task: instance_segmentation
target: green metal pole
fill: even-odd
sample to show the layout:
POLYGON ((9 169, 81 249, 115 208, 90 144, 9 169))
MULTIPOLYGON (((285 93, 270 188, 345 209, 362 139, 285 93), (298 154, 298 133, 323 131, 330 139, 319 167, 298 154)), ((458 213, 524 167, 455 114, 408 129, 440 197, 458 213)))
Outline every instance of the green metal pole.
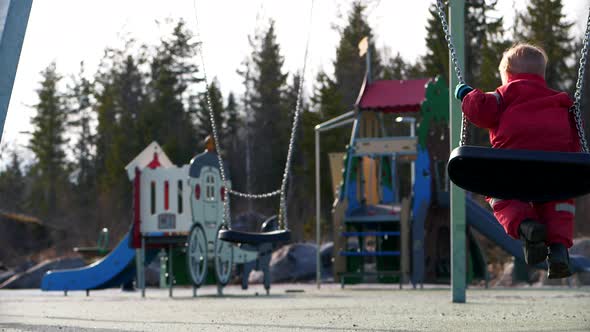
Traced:
MULTIPOLYGON (((466 231, 465 192, 454 184, 451 184, 450 196, 451 204, 451 273, 452 301, 455 303, 464 303, 466 299, 466 231)), ((462 72, 464 71, 464 16, 465 0, 451 0, 449 10, 449 21, 451 33, 454 39, 458 63, 462 72)), ((459 83, 455 72, 453 63, 451 61, 449 67, 450 86, 449 90, 450 110, 450 144, 451 150, 459 146, 462 119, 461 112, 461 103, 454 98, 454 87, 459 83)))
POLYGON ((321 212, 320 179, 320 156, 321 158, 320 149, 320 130, 319 126, 315 126, 315 156, 316 166, 315 170, 316 192, 316 254, 316 284, 318 289, 320 289, 321 281, 321 256, 320 251, 321 233, 320 235, 321 229, 320 223, 321 221, 321 212))

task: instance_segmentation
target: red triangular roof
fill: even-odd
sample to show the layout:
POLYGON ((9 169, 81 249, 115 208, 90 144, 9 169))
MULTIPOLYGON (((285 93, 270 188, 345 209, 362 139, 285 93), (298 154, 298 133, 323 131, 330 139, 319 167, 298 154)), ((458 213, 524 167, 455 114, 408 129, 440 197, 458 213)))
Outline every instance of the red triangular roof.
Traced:
POLYGON ((375 81, 369 84, 363 84, 358 100, 357 105, 360 110, 367 110, 383 112, 393 112, 397 113, 406 112, 416 112, 420 110, 421 104, 424 100, 425 96, 426 86, 432 79, 428 78, 426 79, 404 80, 381 80, 375 81))

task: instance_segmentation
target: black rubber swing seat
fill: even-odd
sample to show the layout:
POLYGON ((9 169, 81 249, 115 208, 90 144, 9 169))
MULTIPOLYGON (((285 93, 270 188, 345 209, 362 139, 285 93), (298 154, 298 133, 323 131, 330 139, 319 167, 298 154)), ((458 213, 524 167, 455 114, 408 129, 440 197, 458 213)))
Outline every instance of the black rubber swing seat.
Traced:
POLYGON ((590 193, 590 154, 585 153, 552 152, 542 151, 499 149, 469 146, 463 146, 452 150, 447 167, 450 180, 458 186, 468 191, 500 199, 513 199, 534 202, 568 199, 590 193))
POLYGON ((278 230, 266 232, 248 232, 238 231, 226 229, 219 230, 218 237, 219 239, 228 242, 240 244, 248 244, 257 245, 265 243, 285 242, 290 240, 291 232, 290 230, 278 230))

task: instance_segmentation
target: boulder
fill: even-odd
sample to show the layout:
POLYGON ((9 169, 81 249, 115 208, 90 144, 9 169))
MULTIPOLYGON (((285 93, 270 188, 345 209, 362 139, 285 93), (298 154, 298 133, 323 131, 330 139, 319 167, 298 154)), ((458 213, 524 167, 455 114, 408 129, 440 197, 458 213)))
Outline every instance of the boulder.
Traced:
POLYGON ((538 271, 537 269, 529 267, 524 263, 516 263, 513 258, 513 261, 504 264, 499 278, 493 286, 508 287, 520 287, 533 284, 539 282, 541 275, 545 271, 538 271))
POLYGON ((160 287, 160 258, 158 255, 150 264, 146 266, 145 271, 145 282, 147 287, 160 287))
POLYGON ((494 286, 509 287, 513 286, 513 278, 514 262, 509 262, 511 263, 505 263, 503 267, 503 270, 501 275, 497 281, 494 286))
POLYGON ((16 272, 13 270, 6 270, 8 271, 4 271, 0 272, 0 284, 2 284, 2 283, 10 278, 15 275, 16 272))
MULTIPOLYGON (((272 282, 286 282, 307 281, 315 278, 316 260, 316 256, 317 250, 315 244, 303 243, 297 243, 284 246, 273 252, 270 265, 271 278, 272 282)), ((250 274, 249 279, 249 283, 261 283, 263 275, 261 271, 255 271, 250 274)))
POLYGON ((82 267, 86 265, 82 259, 78 257, 72 258, 67 257, 65 258, 61 258, 44 261, 30 268, 24 272, 18 273, 12 276, 12 277, 0 284, 0 289, 11 289, 34 288, 40 288, 41 281, 46 272, 50 270, 56 270, 76 268, 82 267))
POLYGON ((320 246, 320 257, 321 265, 322 279, 332 278, 332 270, 333 258, 334 242, 328 242, 320 246))
MULTIPOLYGON (((570 255, 580 255, 585 257, 590 258, 590 238, 586 237, 582 238, 574 239, 574 243, 570 250, 570 255)), ((578 285, 590 285, 590 272, 581 272, 577 274, 577 279, 578 285)))
POLYGON ((26 260, 15 267, 14 270, 16 273, 20 273, 24 272, 33 267, 38 264, 37 263, 37 262, 29 260, 26 260))

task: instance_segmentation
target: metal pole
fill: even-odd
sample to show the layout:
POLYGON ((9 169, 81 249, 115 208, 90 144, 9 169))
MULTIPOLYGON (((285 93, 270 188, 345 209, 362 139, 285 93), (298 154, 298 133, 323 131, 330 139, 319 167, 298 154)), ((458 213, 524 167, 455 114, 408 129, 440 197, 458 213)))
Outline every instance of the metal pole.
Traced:
POLYGON ((0 140, 2 136, 5 120, 10 100, 19 60, 32 5, 32 0, 14 0, 10 1, 0 1, 0 71, 3 75, 0 75, 0 140))
POLYGON ((370 41, 368 37, 367 38, 367 51, 365 57, 366 55, 366 70, 367 84, 368 84, 372 83, 371 70, 371 58, 370 45, 370 41))
POLYGON ((316 283, 318 290, 321 284, 320 245, 320 221, 321 215, 320 211, 321 207, 320 186, 320 131, 316 129, 315 132, 315 153, 316 167, 315 171, 316 185, 316 244, 317 248, 316 257, 316 283))
POLYGON ((174 281, 173 266, 173 249, 172 245, 169 245, 168 256, 168 273, 169 279, 168 278, 169 287, 169 297, 173 297, 173 285, 174 281))
MULTIPOLYGON (((466 229, 465 192, 452 183, 450 192, 451 222, 451 271, 452 301, 455 303, 464 303, 466 299, 466 229)), ((455 45, 458 64, 462 72, 464 68, 464 24, 465 0, 455 0, 450 1, 449 14, 449 20, 451 35, 455 37, 455 45)), ((461 131, 462 116, 461 115, 461 103, 455 99, 453 94, 454 88, 459 82, 451 61, 449 67, 450 87, 449 85, 450 115, 450 148, 452 150, 459 146, 461 131)))
POLYGON ((142 234, 141 237, 141 248, 140 267, 139 265, 140 271, 140 280, 141 294, 142 298, 145 298, 145 238, 142 234))
POLYGON ((323 131, 328 129, 329 128, 324 128, 330 126, 333 124, 351 117, 352 117, 356 116, 354 111, 350 111, 341 115, 319 124, 315 126, 316 131, 317 130, 321 129, 323 131))
POLYGON ((142 249, 139 248, 135 249, 136 257, 135 256, 136 268, 136 289, 141 289, 141 273, 140 269, 141 261, 141 250, 142 249))
MULTIPOLYGON (((411 161, 411 185, 413 188, 415 181, 416 178, 415 161, 411 161)), ((409 118, 411 119, 410 122, 411 127, 410 128, 410 135, 411 137, 415 137, 416 118, 409 118)), ((401 197, 400 200, 401 202, 401 197)))
MULTIPOLYGON (((321 132, 329 130, 343 126, 352 122, 358 123, 358 116, 354 119, 346 119, 356 114, 353 110, 342 115, 315 126, 315 153, 316 167, 315 172, 316 190, 316 244, 317 248, 316 259, 316 283, 318 290, 321 285, 321 257, 320 252, 321 230, 321 204, 320 181, 320 136, 321 132)), ((353 130, 353 137, 354 135, 354 128, 353 130)))

